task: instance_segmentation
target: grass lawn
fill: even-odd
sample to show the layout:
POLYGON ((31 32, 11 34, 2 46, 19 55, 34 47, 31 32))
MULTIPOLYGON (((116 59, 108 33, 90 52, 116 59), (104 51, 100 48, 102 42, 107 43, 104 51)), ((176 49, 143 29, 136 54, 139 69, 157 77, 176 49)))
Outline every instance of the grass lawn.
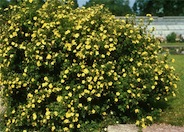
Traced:
POLYGON ((168 101, 168 103, 170 106, 162 112, 161 116, 158 122, 161 123, 165 123, 173 125, 182 126, 184 126, 184 55, 170 55, 170 57, 175 59, 175 63, 172 63, 176 70, 176 72, 179 76, 180 77, 180 81, 178 83, 178 93, 176 97, 175 98, 171 97, 170 98, 168 101))
POLYGON ((173 43, 161 43, 161 46, 168 47, 166 46, 171 47, 169 46, 174 47, 184 47, 184 42, 177 42, 173 43))

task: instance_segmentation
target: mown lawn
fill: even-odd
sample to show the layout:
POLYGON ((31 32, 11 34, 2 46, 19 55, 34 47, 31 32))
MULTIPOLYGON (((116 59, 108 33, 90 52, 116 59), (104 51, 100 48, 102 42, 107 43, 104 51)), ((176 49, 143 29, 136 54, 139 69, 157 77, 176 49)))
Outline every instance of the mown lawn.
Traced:
POLYGON ((173 125, 182 126, 184 126, 184 55, 170 55, 170 58, 174 58, 175 59, 175 63, 170 64, 173 65, 175 67, 176 71, 176 72, 179 76, 180 77, 180 81, 178 83, 178 93, 176 97, 170 97, 170 99, 168 101, 169 107, 163 111, 160 118, 158 122, 161 123, 165 123, 173 125))
POLYGON ((161 46, 167 47, 167 46, 171 47, 169 46, 174 47, 184 47, 184 42, 177 42, 173 43, 161 43, 161 46))

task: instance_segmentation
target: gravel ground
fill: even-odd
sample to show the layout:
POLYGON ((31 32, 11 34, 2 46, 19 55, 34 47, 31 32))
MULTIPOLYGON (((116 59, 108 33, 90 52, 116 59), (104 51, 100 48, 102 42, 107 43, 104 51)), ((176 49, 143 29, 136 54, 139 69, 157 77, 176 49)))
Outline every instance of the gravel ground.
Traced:
POLYGON ((184 125, 183 127, 168 125, 170 124, 154 124, 142 130, 144 132, 184 132, 184 125))
MULTIPOLYGON (((152 125, 147 127, 143 129, 142 128, 142 132, 184 132, 184 126, 182 127, 169 125, 167 124, 154 124, 152 125)), ((139 129, 139 128, 132 124, 116 124, 118 125, 108 126, 107 131, 110 132, 140 132, 139 129)))

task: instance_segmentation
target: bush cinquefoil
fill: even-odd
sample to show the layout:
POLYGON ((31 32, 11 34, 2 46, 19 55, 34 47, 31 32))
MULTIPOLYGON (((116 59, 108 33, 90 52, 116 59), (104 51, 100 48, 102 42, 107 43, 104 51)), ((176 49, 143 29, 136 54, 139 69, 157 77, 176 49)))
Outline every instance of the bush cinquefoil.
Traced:
MULTIPOLYGON (((1 16, 1 20, 5 20, 1 30, 0 43, 0 70, 1 68, 0 80, 3 87, 2 92, 2 97, 6 107, 3 117, 2 123, 5 131, 81 131, 91 125, 96 124, 105 120, 110 116, 114 118, 120 123, 125 123, 130 120, 137 120, 136 124, 144 126, 148 123, 152 122, 154 118, 152 115, 157 109, 156 104, 163 100, 167 100, 167 96, 171 94, 175 95, 176 82, 178 79, 174 73, 174 68, 169 66, 167 61, 167 57, 160 57, 159 53, 160 49, 159 45, 152 35, 145 29, 144 22, 140 22, 139 24, 135 24, 132 17, 127 16, 126 20, 118 20, 100 5, 89 8, 84 8, 72 9, 72 3, 69 1, 47 0, 40 8, 35 0, 28 0, 19 5, 11 6, 6 10, 8 16, 1 16)), ((153 19, 148 18, 148 21, 153 19)))

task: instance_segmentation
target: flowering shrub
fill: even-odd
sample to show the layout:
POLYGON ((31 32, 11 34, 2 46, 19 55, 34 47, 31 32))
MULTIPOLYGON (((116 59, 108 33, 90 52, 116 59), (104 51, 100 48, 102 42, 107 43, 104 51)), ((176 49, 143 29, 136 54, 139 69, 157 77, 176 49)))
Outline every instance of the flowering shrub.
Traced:
MULTIPOLYGON (((177 77, 173 74, 174 68, 167 65, 167 59, 158 55, 160 49, 159 45, 154 38, 142 23, 135 25, 132 17, 127 16, 126 20, 118 20, 105 9, 101 6, 97 6, 89 8, 80 8, 73 10, 70 2, 54 0, 47 1, 39 8, 37 2, 30 0, 24 2, 19 6, 10 6, 7 10, 8 16, 2 16, 6 21, 2 28, 0 39, 0 66, 1 72, 0 77, 1 85, 3 85, 2 97, 6 107, 3 117, 2 123, 5 131, 82 131, 89 125, 101 122, 110 117, 114 118, 121 123, 125 123, 133 119, 137 125, 142 125, 143 127, 148 123, 153 121, 153 115, 157 109, 157 103, 163 100, 167 100, 167 96, 171 94, 175 97, 175 92, 177 77)), ((148 14, 148 21, 152 20, 148 14)))

